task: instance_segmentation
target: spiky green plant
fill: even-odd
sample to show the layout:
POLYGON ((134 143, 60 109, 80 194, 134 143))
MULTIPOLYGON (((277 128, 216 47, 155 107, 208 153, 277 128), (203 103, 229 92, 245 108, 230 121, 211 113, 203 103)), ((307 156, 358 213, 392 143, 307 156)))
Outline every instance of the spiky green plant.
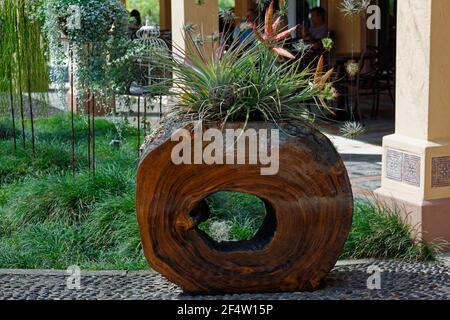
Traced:
POLYGON ((354 138, 365 133, 365 129, 363 125, 360 123, 356 122, 348 121, 340 128, 340 133, 345 137, 353 139, 354 138))
POLYGON ((211 53, 211 47, 199 43, 195 40, 198 35, 191 31, 186 31, 187 50, 175 48, 175 58, 168 61, 177 79, 174 83, 179 104, 174 113, 180 115, 188 114, 198 118, 223 122, 230 121, 236 121, 263 120, 276 122, 283 119, 295 118, 304 120, 308 114, 308 106, 316 104, 327 108, 326 102, 334 97, 334 91, 332 85, 328 83, 332 70, 324 72, 322 58, 316 68, 311 67, 303 68, 299 60, 281 60, 279 56, 272 51, 273 46, 280 46, 278 42, 271 44, 263 44, 250 37, 241 42, 235 40, 229 49, 225 50, 226 39, 221 39, 211 53), (181 52, 181 56, 176 55, 181 52))
POLYGON ((448 243, 440 239, 436 239, 433 243, 426 243, 420 240, 419 234, 416 226, 411 226, 407 221, 405 208, 399 207, 393 207, 382 202, 377 199, 360 199, 356 201, 352 230, 345 245, 341 258, 346 259, 376 258, 381 259, 400 259, 409 261, 432 260, 440 253, 448 247, 448 243))

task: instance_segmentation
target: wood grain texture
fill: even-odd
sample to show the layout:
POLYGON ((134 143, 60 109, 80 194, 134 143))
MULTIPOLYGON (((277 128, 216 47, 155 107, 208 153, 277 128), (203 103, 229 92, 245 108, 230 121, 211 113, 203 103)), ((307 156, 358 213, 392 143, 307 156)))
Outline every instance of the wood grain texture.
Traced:
MULTIPOLYGON (((334 267, 352 226, 353 200, 350 182, 345 166, 328 138, 316 130, 300 122, 284 122, 280 124, 280 170, 276 176, 260 176, 260 165, 174 165, 171 160, 171 152, 176 143, 169 138, 174 129, 184 127, 187 123, 167 124, 145 146, 137 174, 137 212, 144 253, 152 268, 191 294, 297 291, 316 289, 323 277, 334 267), (196 227, 199 222, 205 220, 209 213, 202 200, 218 191, 242 192, 256 195, 265 202, 267 214, 264 222, 254 239, 247 241, 219 243, 213 241, 196 227)), ((246 128, 278 128, 273 124, 260 122, 248 123, 246 128)), ((242 123, 229 123, 226 128, 242 128, 242 123)), ((204 124, 204 130, 210 127, 218 127, 216 123, 204 124)))

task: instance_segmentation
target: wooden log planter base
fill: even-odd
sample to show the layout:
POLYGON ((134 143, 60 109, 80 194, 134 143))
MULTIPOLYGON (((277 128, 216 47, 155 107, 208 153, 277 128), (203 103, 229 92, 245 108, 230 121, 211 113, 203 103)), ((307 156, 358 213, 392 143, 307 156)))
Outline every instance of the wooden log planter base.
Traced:
MULTIPOLYGON (((166 125, 145 145, 137 175, 137 212, 144 253, 152 268, 191 294, 242 293, 314 290, 334 266, 341 252, 351 227, 353 208, 353 197, 346 168, 331 142, 323 134, 303 123, 290 121, 276 124, 258 122, 248 123, 245 129, 280 129, 279 172, 272 176, 261 175, 261 165, 205 165, 173 164, 171 160, 172 148, 179 142, 171 140, 170 135, 178 128, 182 128, 187 124, 166 125), (255 237, 249 241, 216 242, 196 227, 208 218, 209 210, 203 200, 210 195, 219 191, 231 191, 256 195, 266 203, 266 217, 255 237)), ((225 128, 243 128, 241 123, 228 123, 225 128)), ((203 124, 203 130, 213 127, 220 128, 216 123, 203 124)))

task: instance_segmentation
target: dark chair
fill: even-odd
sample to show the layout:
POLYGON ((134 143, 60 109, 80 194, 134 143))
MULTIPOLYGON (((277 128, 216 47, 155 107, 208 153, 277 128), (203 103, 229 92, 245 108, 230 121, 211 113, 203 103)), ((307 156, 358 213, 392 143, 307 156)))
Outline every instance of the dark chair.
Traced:
POLYGON ((395 105, 395 97, 394 93, 395 87, 395 68, 394 55, 390 54, 389 48, 383 49, 374 47, 370 48, 376 52, 376 59, 373 67, 374 69, 374 79, 375 101, 372 108, 371 117, 376 120, 379 112, 380 102, 380 96, 383 92, 388 94, 393 104, 395 105))
POLYGON ((382 93, 388 93, 393 104, 395 104, 394 92, 395 88, 395 72, 393 55, 389 55, 389 50, 385 50, 375 47, 368 47, 362 54, 358 61, 359 71, 357 76, 351 77, 345 72, 343 76, 343 80, 337 84, 340 93, 345 97, 347 109, 352 115, 356 112, 359 121, 363 121, 363 117, 360 109, 362 96, 372 96, 372 103, 371 118, 376 119, 379 113, 380 101, 380 97, 382 93), (353 97, 355 100, 355 104, 351 106, 349 102, 353 97))

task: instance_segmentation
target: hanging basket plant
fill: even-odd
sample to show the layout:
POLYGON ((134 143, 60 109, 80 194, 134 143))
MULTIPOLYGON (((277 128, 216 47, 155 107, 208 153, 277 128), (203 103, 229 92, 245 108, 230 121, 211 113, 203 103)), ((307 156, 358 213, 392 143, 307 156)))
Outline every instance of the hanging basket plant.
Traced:
POLYGON ((200 33, 193 27, 186 31, 187 52, 166 61, 175 73, 174 90, 177 106, 144 145, 137 176, 137 209, 144 252, 151 266, 188 292, 199 294, 314 290, 337 261, 351 226, 353 202, 351 187, 345 166, 331 142, 312 125, 310 107, 314 105, 326 113, 333 112, 326 104, 335 97, 335 92, 330 81, 333 70, 324 70, 323 58, 318 59, 316 66, 304 68, 282 45, 290 32, 277 29, 277 20, 273 21, 273 1, 267 11, 264 35, 258 36, 262 28, 255 26, 254 37, 236 41, 225 51, 224 39, 199 43, 194 40, 200 33), (256 195, 265 202, 267 215, 262 227, 251 240, 235 242, 216 242, 198 228, 199 224, 207 219, 210 214, 205 198, 218 191, 234 191, 256 195), (265 151, 273 156, 275 168, 258 160, 265 151), (251 141, 259 143, 255 150, 250 147, 251 141), (243 142, 249 149, 239 149, 243 142), (235 135, 230 140, 226 135, 231 133, 235 135), (233 162, 228 159, 241 159, 233 162))
POLYGON ((54 58, 57 72, 67 59, 69 54, 65 52, 61 42, 61 34, 67 40, 70 49, 74 54, 74 61, 77 66, 75 70, 75 82, 82 99, 84 90, 91 90, 105 98, 113 92, 126 92, 135 75, 133 61, 133 56, 137 46, 129 39, 128 28, 128 13, 124 7, 119 1, 113 0, 100 1, 96 0, 49 0, 44 3, 46 20, 45 29, 50 45, 50 52, 54 58))
POLYGON ((359 15, 366 12, 368 7, 369 7, 371 0, 342 0, 340 8, 343 13, 347 16, 352 16, 359 15))

